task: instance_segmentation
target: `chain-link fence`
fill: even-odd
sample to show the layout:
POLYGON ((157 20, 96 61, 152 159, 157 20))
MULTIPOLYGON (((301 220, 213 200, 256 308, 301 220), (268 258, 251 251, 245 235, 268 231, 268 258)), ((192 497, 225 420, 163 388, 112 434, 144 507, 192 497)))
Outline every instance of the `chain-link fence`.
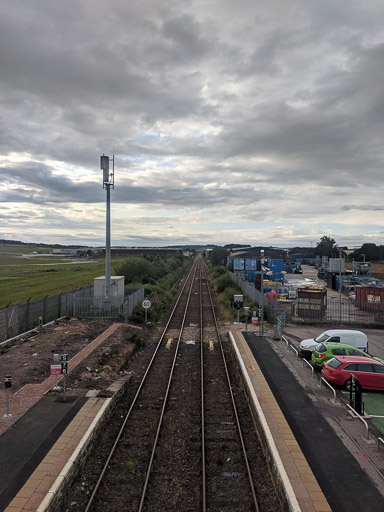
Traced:
POLYGON ((14 337, 62 317, 100 318, 121 319, 125 322, 132 313, 135 307, 144 297, 144 287, 139 288, 120 299, 112 299, 106 303, 103 299, 93 298, 93 285, 72 291, 46 297, 37 301, 29 300, 24 303, 17 303, 0 311, 0 342, 14 337))

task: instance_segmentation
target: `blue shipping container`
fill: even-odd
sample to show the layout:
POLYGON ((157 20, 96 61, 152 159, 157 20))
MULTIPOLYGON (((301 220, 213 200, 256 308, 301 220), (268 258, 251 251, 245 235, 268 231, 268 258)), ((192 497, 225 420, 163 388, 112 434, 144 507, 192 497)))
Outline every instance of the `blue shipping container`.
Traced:
POLYGON ((267 276, 269 281, 274 282, 284 283, 284 274, 280 272, 272 272, 272 275, 269 275, 267 276))
POLYGON ((281 259, 270 259, 269 262, 270 269, 274 272, 282 272, 284 265, 284 261, 281 259))
POLYGON ((233 261, 233 269, 236 271, 240 270, 244 270, 244 259, 242 258, 235 258, 233 261))
POLYGON ((247 271, 247 276, 248 282, 254 283, 255 279, 255 276, 256 272, 254 271, 247 271))
POLYGON ((256 270, 256 266, 257 260, 255 259, 251 259, 247 258, 245 261, 245 270, 255 271, 256 270))

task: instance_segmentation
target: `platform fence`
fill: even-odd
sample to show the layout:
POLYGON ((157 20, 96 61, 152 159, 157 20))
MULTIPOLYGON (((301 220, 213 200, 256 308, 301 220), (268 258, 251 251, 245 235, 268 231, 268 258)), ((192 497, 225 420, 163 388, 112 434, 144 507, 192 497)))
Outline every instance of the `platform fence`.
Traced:
POLYGON ((106 305, 103 298, 99 299, 93 297, 93 286, 87 286, 75 290, 54 295, 48 295, 42 299, 36 300, 32 298, 23 303, 16 303, 0 310, 0 342, 7 340, 34 329, 40 326, 64 317, 120 319, 126 321, 132 313, 137 304, 144 299, 144 288, 142 287, 133 290, 122 299, 111 299, 106 305))

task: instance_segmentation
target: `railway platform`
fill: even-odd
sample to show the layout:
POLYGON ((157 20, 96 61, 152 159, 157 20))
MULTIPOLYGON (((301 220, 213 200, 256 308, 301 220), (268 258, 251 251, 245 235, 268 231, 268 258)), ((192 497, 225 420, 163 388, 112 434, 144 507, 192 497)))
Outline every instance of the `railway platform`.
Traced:
POLYGON ((230 334, 232 343, 237 354, 240 366, 257 419, 259 426, 263 433, 267 450, 272 461, 272 469, 275 474, 275 478, 279 483, 280 490, 285 496, 290 510, 300 510, 308 512, 332 512, 330 507, 286 419, 245 338, 239 329, 232 329, 230 334))
POLYGON ((1 469, 0 490, 0 509, 9 512, 32 512, 54 510, 66 483, 86 455, 88 449, 92 447, 93 440, 106 419, 119 395, 131 377, 127 376, 118 380, 108 388, 112 396, 108 398, 82 397, 68 403, 56 403, 59 399, 49 396, 43 398, 18 421, 13 428, 6 432, 0 439, 0 465, 1 469))
POLYGON ((273 344, 284 344, 265 337, 260 337, 252 333, 232 328, 232 341, 239 354, 239 360, 243 375, 248 383, 249 392, 268 446, 278 478, 282 482, 290 508, 306 511, 329 511, 345 512, 355 509, 362 511, 384 510, 383 479, 377 474, 368 474, 369 459, 378 461, 379 453, 375 442, 363 439, 361 423, 346 419, 345 407, 339 404, 333 406, 331 411, 306 393, 302 385, 283 359, 282 353, 275 349, 273 344), (352 438, 359 439, 359 444, 351 443, 352 438), (344 429, 336 428, 342 424, 344 429))

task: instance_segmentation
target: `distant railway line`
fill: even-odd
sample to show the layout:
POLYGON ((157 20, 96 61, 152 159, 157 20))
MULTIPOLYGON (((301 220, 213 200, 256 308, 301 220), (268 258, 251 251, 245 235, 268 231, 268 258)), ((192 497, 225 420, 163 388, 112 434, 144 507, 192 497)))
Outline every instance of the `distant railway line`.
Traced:
POLYGON ((278 503, 262 451, 255 432, 246 401, 233 377, 234 372, 233 363, 226 354, 216 317, 215 307, 203 259, 198 258, 186 278, 177 300, 135 394, 128 403, 120 404, 118 416, 110 422, 108 430, 116 431, 114 441, 102 457, 99 448, 96 455, 102 468, 92 489, 80 504, 77 498, 74 507, 68 506, 65 510, 108 511, 127 510, 150 511, 208 510, 255 511, 276 510, 278 503), (122 408, 126 408, 122 419, 122 408))

